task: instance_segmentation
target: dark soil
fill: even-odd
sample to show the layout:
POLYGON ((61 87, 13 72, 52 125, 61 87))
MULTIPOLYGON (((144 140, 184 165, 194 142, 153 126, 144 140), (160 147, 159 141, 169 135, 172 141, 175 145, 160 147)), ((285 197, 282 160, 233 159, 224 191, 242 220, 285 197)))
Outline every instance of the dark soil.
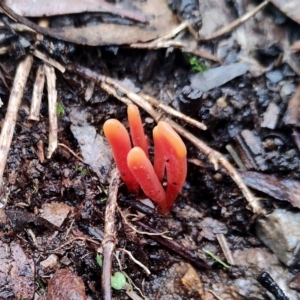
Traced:
MULTIPOLYGON (((1 220, 1 241, 8 244, 19 243, 29 258, 33 258, 35 266, 35 289, 40 296, 45 295, 49 279, 59 266, 45 270, 39 264, 51 254, 57 255, 61 268, 71 269, 83 279, 87 294, 92 299, 101 299, 101 268, 96 261, 97 250, 101 245, 103 234, 108 182, 99 182, 96 174, 64 148, 59 147, 52 157, 40 164, 37 154, 37 142, 42 141, 46 149, 48 137, 47 95, 44 91, 40 122, 31 122, 27 120, 35 73, 38 63, 36 59, 28 81, 5 171, 5 188, 9 193, 6 209, 7 218, 1 220), (44 203, 64 203, 71 207, 71 211, 61 227, 57 228, 40 217, 44 203)), ((202 139, 211 147, 221 152, 231 161, 226 149, 227 144, 235 145, 245 155, 237 136, 244 129, 254 130, 261 141, 268 141, 273 145, 265 149, 261 162, 252 165, 250 169, 292 179, 300 179, 300 164, 298 151, 291 130, 281 121, 289 98, 280 98, 278 85, 270 83, 265 75, 255 78, 249 73, 213 90, 197 96, 195 91, 189 88, 190 67, 180 51, 142 51, 109 47, 93 48, 73 46, 67 46, 67 53, 64 58, 71 63, 78 63, 95 71, 120 80, 129 79, 145 93, 150 94, 165 103, 172 105, 188 115, 205 123, 209 130, 202 132, 181 122, 183 126, 202 139), (275 101, 280 108, 279 125, 275 130, 261 128, 261 119, 270 101, 275 101), (218 106, 217 100, 226 95, 226 107, 218 106)), ((188 159, 200 159, 203 163, 203 169, 189 162, 186 183, 169 216, 163 217, 155 210, 147 214, 141 221, 159 231, 168 231, 168 235, 188 248, 197 250, 210 267, 202 278, 205 287, 210 288, 222 273, 230 278, 242 277, 244 272, 236 268, 227 270, 203 253, 201 249, 209 249, 221 258, 225 260, 214 233, 200 225, 200 221, 212 218, 221 232, 225 234, 229 245, 235 250, 262 246, 256 236, 253 226, 253 214, 246 208, 247 204, 241 192, 225 171, 214 171, 207 158, 187 141, 188 159), (196 217, 191 217, 190 210, 195 210, 196 217)), ((57 78, 58 101, 65 108, 65 113, 59 117, 59 141, 80 155, 80 148, 70 129, 70 112, 76 108, 88 112, 88 121, 101 135, 103 123, 110 118, 116 118, 127 125, 126 106, 96 86, 92 99, 86 102, 84 96, 88 81, 70 72, 63 74, 56 72, 57 78)), ((152 271, 149 276, 126 255, 120 251, 119 259, 124 270, 132 281, 151 299, 160 299, 159 281, 163 279, 171 265, 184 260, 148 236, 134 233, 117 213, 116 224, 118 230, 116 247, 128 250, 152 271)), ((0 56, 0 66, 10 87, 17 63, 14 56, 0 56)), ((122 184, 119 193, 119 205, 122 210, 137 211, 133 203, 135 196, 128 193, 122 184)), ((283 75, 285 80, 289 79, 296 84, 298 80, 289 66, 282 64, 278 69, 283 75)), ((8 90, 0 80, 0 94, 4 105, 0 112, 3 121, 9 94, 8 90)), ((271 210, 275 205, 287 206, 257 191, 256 196, 263 196, 265 205, 271 210)), ((192 299, 192 295, 180 294, 181 281, 169 299, 192 299), (182 298, 175 298, 176 292, 182 298)), ((146 133, 150 137, 155 123, 145 119, 149 116, 142 112, 146 133)), ((129 299, 124 291, 113 291, 115 299, 129 299)), ((113 273, 119 269, 118 261, 113 259, 113 273)), ((262 299, 266 299, 265 292, 262 287, 262 299)), ((4 299, 15 299, 12 295, 4 299)))

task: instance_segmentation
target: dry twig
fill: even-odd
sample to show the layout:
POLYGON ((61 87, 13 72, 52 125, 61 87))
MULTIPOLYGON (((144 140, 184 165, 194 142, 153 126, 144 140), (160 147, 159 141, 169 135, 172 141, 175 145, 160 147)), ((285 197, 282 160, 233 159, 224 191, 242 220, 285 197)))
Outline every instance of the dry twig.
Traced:
POLYGON ((45 54, 36 49, 33 51, 33 55, 37 57, 43 61, 54 67, 60 71, 60 72, 64 73, 66 69, 65 68, 65 67, 55 60, 50 57, 49 57, 45 54))
POLYGON ((47 159, 51 158, 52 154, 56 150, 58 141, 57 134, 58 136, 57 107, 57 97, 56 82, 56 78, 54 68, 45 64, 45 70, 47 83, 48 97, 48 103, 49 125, 49 139, 48 150, 47 159))
POLYGON ((227 261, 230 265, 234 265, 235 264, 234 261, 232 254, 229 248, 228 244, 224 235, 225 234, 216 234, 217 239, 223 252, 224 256, 225 256, 227 261))
POLYGON ((171 107, 167 105, 161 103, 152 97, 148 95, 142 95, 142 97, 152 105, 157 108, 159 108, 161 109, 172 116, 173 116, 182 120, 202 130, 206 130, 207 129, 206 125, 190 117, 185 115, 171 107))
POLYGON ((17 116, 23 95, 28 76, 31 69, 32 64, 33 60, 32 56, 27 56, 18 65, 11 92, 8 105, 7 110, 3 124, 1 133, 0 138, 0 183, 4 182, 3 181, 3 175, 6 163, 7 157, 11 144, 16 122, 17 120, 17 116))
MULTIPOLYGON (((185 259, 195 266, 201 269, 208 269, 209 267, 204 260, 203 260, 198 256, 196 252, 186 248, 184 246, 173 240, 169 240, 162 237, 158 235, 152 235, 151 238, 177 254, 185 259)), ((147 232, 158 233, 159 233, 157 230, 147 224, 146 224, 142 222, 138 221, 134 223, 144 228, 147 232)))
POLYGON ((104 237, 102 242, 103 254, 102 280, 101 282, 103 295, 103 300, 111 300, 111 274, 112 258, 116 240, 115 218, 115 214, 117 206, 117 197, 120 180, 120 176, 118 171, 115 168, 112 172, 111 180, 109 187, 109 192, 108 199, 106 205, 105 218, 104 237))
POLYGON ((30 114, 28 118, 30 120, 39 121, 40 111, 40 107, 42 99, 43 92, 45 81, 45 71, 43 63, 41 66, 40 64, 37 70, 36 77, 33 87, 32 102, 31 100, 30 114))
POLYGON ((222 28, 211 35, 206 37, 201 37, 200 40, 202 41, 206 41, 214 39, 219 37, 231 31, 245 22, 252 17, 266 6, 269 2, 270 1, 266 0, 256 7, 256 8, 249 12, 244 15, 233 22, 222 28))
POLYGON ((66 149, 75 157, 83 163, 85 164, 84 160, 77 155, 74 151, 64 144, 62 143, 58 143, 57 145, 62 147, 66 149))
POLYGON ((164 235, 168 233, 168 231, 161 232, 157 233, 150 232, 140 231, 133 226, 127 219, 127 217, 132 216, 136 217, 136 215, 130 214, 125 216, 121 210, 120 208, 119 211, 119 212, 123 219, 125 224, 135 232, 139 234, 146 235, 151 235, 149 236, 155 235, 159 235, 167 239, 171 239, 171 238, 164 235))
POLYGON ((134 257, 131 252, 125 249, 121 248, 118 249, 120 250, 127 254, 133 262, 134 262, 142 268, 143 268, 147 275, 151 274, 150 270, 144 265, 141 262, 134 258, 134 257))

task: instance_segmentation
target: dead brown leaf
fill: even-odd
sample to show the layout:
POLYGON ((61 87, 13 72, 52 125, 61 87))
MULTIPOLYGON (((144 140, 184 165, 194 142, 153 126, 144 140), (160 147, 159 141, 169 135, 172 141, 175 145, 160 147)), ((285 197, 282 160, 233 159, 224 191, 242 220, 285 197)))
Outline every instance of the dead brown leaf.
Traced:
POLYGON ((94 26, 78 28, 69 27, 65 27, 57 29, 49 28, 43 28, 28 20, 27 20, 11 11, 3 2, 1 6, 7 13, 20 22, 30 27, 40 33, 54 37, 58 39, 79 44, 94 46, 107 45, 117 45, 130 44, 140 42, 146 42, 155 39, 168 33, 174 29, 178 24, 177 18, 169 9, 167 1, 155 0, 149 0, 146 2, 136 2, 136 6, 143 14, 153 16, 153 17, 146 26, 131 26, 115 24, 101 24, 94 26))
POLYGON ((141 22, 146 22, 147 20, 146 16, 139 12, 138 12, 113 5, 103 0, 89 0, 73 1, 71 6, 69 0, 36 1, 34 0, 4 0, 7 6, 11 8, 13 11, 19 15, 29 17, 38 17, 60 15, 79 13, 88 12, 104 12, 109 13, 141 22))
POLYGON ((272 3, 276 6, 285 14, 289 17, 296 22, 300 24, 300 8, 299 1, 297 0, 271 0, 272 3))
POLYGON ((289 202, 295 207, 300 208, 300 181, 295 180, 278 178, 274 176, 256 172, 246 171, 240 171, 240 174, 245 183, 250 187, 257 190, 262 192, 276 199, 289 202))

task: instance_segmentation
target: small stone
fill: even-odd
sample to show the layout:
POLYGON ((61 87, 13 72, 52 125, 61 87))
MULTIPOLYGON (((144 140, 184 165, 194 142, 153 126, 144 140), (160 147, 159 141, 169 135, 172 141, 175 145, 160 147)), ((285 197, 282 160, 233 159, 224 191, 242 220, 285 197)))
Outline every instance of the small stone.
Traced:
POLYGON ((192 266, 188 265, 187 271, 183 277, 182 276, 181 281, 188 290, 199 294, 199 295, 202 300, 203 292, 203 288, 201 280, 199 276, 195 270, 192 266))
POLYGON ((60 261, 62 265, 63 263, 66 267, 67 266, 71 264, 71 260, 66 256, 65 256, 63 257, 62 257, 60 261))
POLYGON ((256 227, 257 235, 262 242, 278 257, 278 259, 288 266, 292 266, 299 262, 300 250, 300 234, 299 230, 300 224, 300 213, 289 211, 282 209, 275 209, 272 213, 265 216, 261 217, 256 220, 256 227))
POLYGON ((58 255, 57 257, 55 254, 51 254, 48 258, 40 263, 40 264, 44 271, 45 270, 57 268, 60 266, 58 255))
POLYGON ((276 127, 280 110, 280 109, 275 103, 271 102, 268 107, 265 113, 264 114, 263 123, 262 121, 261 127, 266 128, 273 129, 276 127))
POLYGON ((60 203, 55 202, 51 203, 47 203, 42 206, 43 212, 40 216, 45 219, 57 227, 60 227, 63 223, 71 210, 71 207, 63 203, 60 203))
POLYGON ((290 282, 289 286, 290 288, 295 290, 299 292, 300 292, 300 276, 299 274, 290 282))
POLYGON ((287 97, 285 96, 289 96, 293 94, 295 90, 295 85, 293 83, 289 82, 285 82, 282 86, 281 89, 280 94, 282 98, 287 97))
POLYGON ((220 97, 217 101, 217 106, 222 108, 227 107, 228 104, 227 103, 225 97, 220 97))
POLYGON ((266 73, 266 76, 268 80, 272 83, 277 83, 283 79, 283 75, 280 71, 276 70, 275 71, 271 71, 266 73))

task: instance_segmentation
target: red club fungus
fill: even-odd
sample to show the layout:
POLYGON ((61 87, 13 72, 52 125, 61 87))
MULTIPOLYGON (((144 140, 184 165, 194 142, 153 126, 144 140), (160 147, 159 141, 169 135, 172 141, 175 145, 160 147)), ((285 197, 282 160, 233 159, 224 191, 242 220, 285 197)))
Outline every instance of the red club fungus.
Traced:
POLYGON ((130 130, 130 133, 132 140, 134 146, 139 147, 144 151, 147 157, 148 157, 148 149, 149 145, 148 140, 144 132, 143 126, 138 107, 136 105, 130 104, 127 109, 128 118, 130 130))
POLYGON ((164 151, 162 147, 161 138, 159 134, 159 129, 158 131, 157 125, 153 130, 154 150, 154 169, 157 176, 160 182, 162 182, 164 176, 165 164, 164 155, 164 151))
POLYGON ((154 147, 155 154, 153 167, 148 157, 148 140, 144 133, 143 127, 138 108, 134 105, 128 106, 128 116, 132 140, 135 147, 131 149, 130 137, 126 129, 119 121, 112 119, 105 122, 104 127, 104 133, 112 148, 114 158, 122 179, 128 187, 128 190, 138 193, 140 186, 147 197, 159 204, 163 213, 167 213, 171 208, 185 181, 187 171, 186 148, 180 137, 167 122, 160 121, 153 131, 154 147), (167 175, 167 187, 165 192, 161 183, 163 179, 165 168, 167 175))
POLYGON ((185 145, 180 137, 173 129, 169 124, 163 121, 160 121, 157 126, 157 137, 160 141, 163 152, 167 174, 167 182, 166 197, 165 201, 167 210, 163 212, 167 212, 172 206, 176 198, 184 184, 186 178, 187 170, 187 164, 186 153, 187 153, 185 145))
POLYGON ((145 153, 142 148, 137 147, 133 147, 128 154, 127 159, 127 163, 130 170, 140 185, 146 196, 156 202, 161 206, 164 207, 165 199, 165 192, 158 178, 155 173, 154 169, 150 161, 147 157, 145 153))
POLYGON ((130 138, 128 133, 126 129, 122 123, 115 119, 110 119, 105 122, 103 127, 104 133, 112 149, 114 159, 116 163, 117 169, 119 170, 121 178, 125 183, 129 191, 132 192, 138 193, 139 189, 139 185, 134 177, 130 171, 127 164, 127 156, 131 148, 130 138))

